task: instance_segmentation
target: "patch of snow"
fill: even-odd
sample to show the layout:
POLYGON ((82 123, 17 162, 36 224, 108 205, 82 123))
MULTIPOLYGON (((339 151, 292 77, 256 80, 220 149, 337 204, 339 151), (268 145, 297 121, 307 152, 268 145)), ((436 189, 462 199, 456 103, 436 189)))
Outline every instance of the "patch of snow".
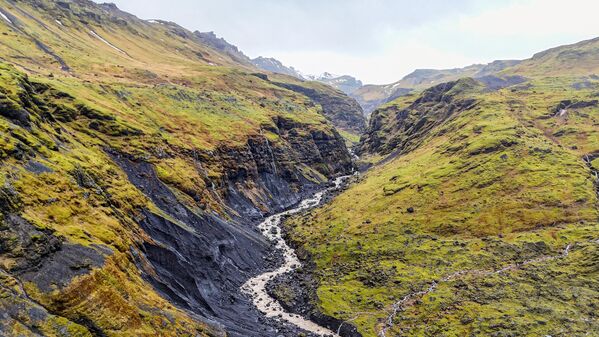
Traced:
POLYGON ((207 63, 211 66, 215 66, 217 65, 211 62, 207 63))
POLYGON ((0 11, 0 16, 6 21, 10 24, 13 25, 13 23, 4 13, 0 11))
POLYGON ((60 21, 56 19, 55 22, 61 26, 64 26, 61 21, 60 21))
POLYGON ((100 36, 95 32, 92 30, 90 30, 90 34, 109 46, 114 49, 121 53, 126 54, 125 52, 112 44, 100 36))
POLYGON ((148 23, 157 24, 165 24, 162 22, 157 20, 151 19, 152 20, 147 20, 148 23))

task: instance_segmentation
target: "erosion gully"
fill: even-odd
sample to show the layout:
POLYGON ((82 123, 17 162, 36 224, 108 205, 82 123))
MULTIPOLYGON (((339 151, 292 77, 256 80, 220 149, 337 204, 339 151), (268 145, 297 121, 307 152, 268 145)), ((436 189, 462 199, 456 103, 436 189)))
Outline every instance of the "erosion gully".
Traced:
POLYGON ((278 319, 294 325, 308 332, 322 336, 331 336, 340 337, 337 333, 330 330, 300 316, 286 311, 279 302, 268 294, 267 289, 269 283, 279 276, 293 271, 301 267, 301 263, 295 251, 288 245, 283 237, 281 226, 282 221, 286 217, 315 207, 319 205, 325 195, 339 189, 351 176, 343 176, 334 180, 334 186, 317 193, 311 197, 302 201, 297 207, 271 216, 265 219, 259 226, 262 234, 270 240, 283 255, 284 259, 284 263, 276 269, 256 276, 248 280, 241 288, 242 292, 250 296, 251 300, 258 310, 268 317, 278 319))

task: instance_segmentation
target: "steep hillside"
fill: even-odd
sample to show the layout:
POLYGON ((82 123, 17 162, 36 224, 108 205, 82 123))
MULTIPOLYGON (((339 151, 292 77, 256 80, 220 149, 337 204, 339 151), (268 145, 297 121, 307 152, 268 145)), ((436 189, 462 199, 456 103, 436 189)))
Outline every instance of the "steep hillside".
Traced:
POLYGON ((497 73, 520 62, 513 60, 507 60, 503 61, 495 61, 486 65, 478 64, 460 68, 440 70, 430 69, 419 69, 407 75, 401 80, 391 84, 385 85, 366 85, 350 93, 350 96, 356 99, 363 108, 366 114, 369 115, 380 106, 392 101, 399 97, 406 95, 414 91, 420 91, 438 84, 459 79, 464 77, 483 78, 497 73))
MULTIPOLYGON (((236 47, 222 38, 218 38, 213 32, 207 33, 194 32, 194 36, 203 44, 211 47, 223 53, 242 66, 251 68, 256 67, 264 71, 274 73, 270 76, 276 79, 274 84, 307 96, 322 108, 323 113, 340 132, 349 145, 357 143, 361 134, 365 129, 366 121, 361 108, 356 101, 337 89, 341 90, 341 82, 306 78, 292 67, 286 67, 279 61, 273 58, 258 57, 252 60, 236 47), (328 85, 322 85, 312 82, 320 82, 328 85), (290 77, 280 76, 276 74, 287 75, 290 77)), ((269 77, 265 74, 256 74, 262 79, 268 81, 269 77)))
POLYGON ((302 81, 291 77, 273 74, 267 77, 276 85, 292 91, 297 92, 308 97, 322 107, 323 114, 335 125, 341 134, 350 144, 354 144, 358 142, 360 137, 366 128, 366 121, 361 107, 356 101, 340 91, 320 82, 314 81, 302 81))
MULTIPOLYGON (((599 210, 596 160, 599 156, 599 79, 596 75, 597 42, 593 40, 544 52, 511 68, 475 79, 465 78, 437 85, 423 91, 398 98, 373 113, 367 133, 362 139, 360 149, 363 159, 376 164, 349 188, 319 210, 294 218, 287 223, 290 238, 313 260, 319 306, 326 314, 355 324, 363 336, 576 336, 599 334, 595 307, 599 297, 599 210)), ((283 294, 292 285, 283 283, 276 292, 283 294)))
POLYGON ((265 214, 286 208, 334 176, 351 172, 352 162, 343 140, 315 101, 296 90, 285 89, 262 74, 174 23, 140 20, 111 5, 97 5, 91 1, 1 0, 0 7, 0 186, 0 334, 31 336, 223 336, 294 336, 299 334, 263 318, 239 289, 246 279, 270 266, 277 257, 269 254, 273 248, 253 226, 265 214))

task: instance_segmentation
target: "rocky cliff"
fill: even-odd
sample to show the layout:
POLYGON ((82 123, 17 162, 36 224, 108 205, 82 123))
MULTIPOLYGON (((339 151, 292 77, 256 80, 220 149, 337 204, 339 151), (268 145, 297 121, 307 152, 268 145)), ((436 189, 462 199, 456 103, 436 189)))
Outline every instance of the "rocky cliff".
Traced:
POLYGON ((366 122, 362 109, 357 102, 340 91, 326 85, 316 82, 295 81, 288 78, 274 76, 273 83, 278 86, 305 95, 321 106, 324 114, 340 131, 344 132, 344 135, 349 141, 356 142, 361 134, 365 130, 366 122))

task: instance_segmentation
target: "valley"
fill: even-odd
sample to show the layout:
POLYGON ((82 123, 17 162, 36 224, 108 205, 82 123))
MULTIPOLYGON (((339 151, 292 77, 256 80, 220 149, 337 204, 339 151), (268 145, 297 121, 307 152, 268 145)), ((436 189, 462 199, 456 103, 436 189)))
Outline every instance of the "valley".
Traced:
POLYGON ((599 95, 599 38, 542 51, 528 59, 503 61, 446 70, 419 69, 390 85, 366 85, 350 75, 309 76, 270 57, 252 58, 213 32, 191 31, 170 21, 141 19, 112 5, 83 0, 0 0, 0 336, 179 336, 284 337, 311 336, 364 337, 417 336, 599 336, 599 95))

